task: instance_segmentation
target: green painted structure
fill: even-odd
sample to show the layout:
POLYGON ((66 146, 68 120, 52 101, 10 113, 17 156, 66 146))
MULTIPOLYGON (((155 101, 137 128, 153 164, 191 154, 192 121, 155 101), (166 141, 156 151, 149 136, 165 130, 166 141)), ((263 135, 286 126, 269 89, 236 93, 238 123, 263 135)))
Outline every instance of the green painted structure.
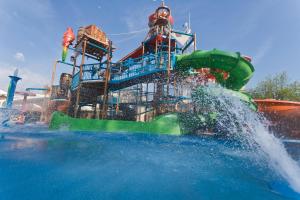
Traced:
POLYGON ((215 49, 209 51, 199 50, 187 55, 176 55, 176 69, 180 71, 186 71, 190 69, 199 69, 204 68, 219 69, 229 73, 229 78, 225 80, 220 80, 222 79, 216 80, 220 83, 226 88, 234 90, 239 90, 245 85, 246 85, 251 78, 254 72, 254 68, 251 63, 241 56, 240 53, 235 53, 227 52, 215 49))
POLYGON ((181 132, 177 116, 177 114, 171 113, 159 116, 149 122, 124 121, 120 120, 109 120, 87 119, 73 118, 60 112, 54 112, 52 115, 51 121, 49 125, 50 129, 59 129, 65 127, 73 131, 93 131, 114 132, 118 132, 141 133, 151 133, 160 134, 177 135, 181 135, 181 132))

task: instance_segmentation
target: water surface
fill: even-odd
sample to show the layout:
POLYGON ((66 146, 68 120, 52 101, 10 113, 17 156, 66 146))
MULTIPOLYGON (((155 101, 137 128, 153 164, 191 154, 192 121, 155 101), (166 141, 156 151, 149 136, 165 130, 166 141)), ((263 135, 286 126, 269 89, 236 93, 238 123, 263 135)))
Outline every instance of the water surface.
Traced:
MULTIPOLYGON (((210 137, 186 136, 181 137, 139 134, 114 134, 59 131, 53 132, 38 128, 27 128, 26 131, 14 130, 2 130, 0 142, 0 199, 10 200, 21 199, 25 200, 42 199, 48 200, 69 199, 291 199, 273 188, 274 184, 284 188, 288 187, 288 183, 270 167, 266 161, 252 151, 234 142, 223 139, 217 139, 210 137)), ((286 143, 287 150, 300 165, 300 143, 286 143)))

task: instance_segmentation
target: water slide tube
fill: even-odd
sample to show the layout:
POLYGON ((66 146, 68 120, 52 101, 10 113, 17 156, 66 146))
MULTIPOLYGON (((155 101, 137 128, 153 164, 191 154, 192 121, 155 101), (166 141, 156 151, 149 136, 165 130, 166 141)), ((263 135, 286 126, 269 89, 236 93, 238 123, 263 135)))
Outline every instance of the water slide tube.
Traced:
POLYGON ((187 55, 180 55, 176 56, 176 60, 175 69, 181 71, 187 71, 191 69, 199 69, 204 68, 219 69, 227 72, 229 76, 222 84, 226 88, 238 91, 245 85, 246 85, 253 75, 254 69, 253 65, 247 60, 238 53, 234 53, 222 51, 220 50, 214 49, 209 51, 199 50, 187 55))

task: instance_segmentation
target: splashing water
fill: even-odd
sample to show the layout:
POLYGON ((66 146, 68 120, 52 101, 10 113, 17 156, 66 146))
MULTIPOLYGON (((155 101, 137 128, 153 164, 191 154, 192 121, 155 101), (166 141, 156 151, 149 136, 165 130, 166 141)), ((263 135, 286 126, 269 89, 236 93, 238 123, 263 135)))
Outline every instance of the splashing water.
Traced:
POLYGON ((204 108, 209 111, 218 113, 216 124, 217 129, 226 133, 228 137, 236 139, 242 143, 243 147, 249 148, 251 150, 260 155, 260 161, 266 161, 271 168, 286 180, 291 188, 300 194, 300 169, 296 161, 293 160, 287 152, 282 142, 271 133, 268 130, 267 122, 263 116, 254 111, 244 102, 240 100, 240 98, 233 96, 228 90, 216 85, 210 85, 206 86, 199 86, 193 91, 192 96, 195 108, 204 108))
POLYGON ((0 108, 0 131, 1 129, 1 128, 7 126, 9 124, 10 120, 11 117, 19 114, 20 112, 18 110, 14 109, 0 108))

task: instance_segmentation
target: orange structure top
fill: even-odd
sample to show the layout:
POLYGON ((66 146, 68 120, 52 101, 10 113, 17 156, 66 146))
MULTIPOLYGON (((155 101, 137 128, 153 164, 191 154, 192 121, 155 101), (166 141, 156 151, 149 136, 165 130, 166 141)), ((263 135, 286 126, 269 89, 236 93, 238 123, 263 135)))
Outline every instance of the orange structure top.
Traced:
POLYGON ((263 113, 266 118, 271 121, 274 126, 275 130, 280 134, 281 134, 286 137, 299 139, 300 137, 300 102, 287 101, 270 99, 256 99, 255 102, 256 102, 258 106, 258 110, 263 113))

